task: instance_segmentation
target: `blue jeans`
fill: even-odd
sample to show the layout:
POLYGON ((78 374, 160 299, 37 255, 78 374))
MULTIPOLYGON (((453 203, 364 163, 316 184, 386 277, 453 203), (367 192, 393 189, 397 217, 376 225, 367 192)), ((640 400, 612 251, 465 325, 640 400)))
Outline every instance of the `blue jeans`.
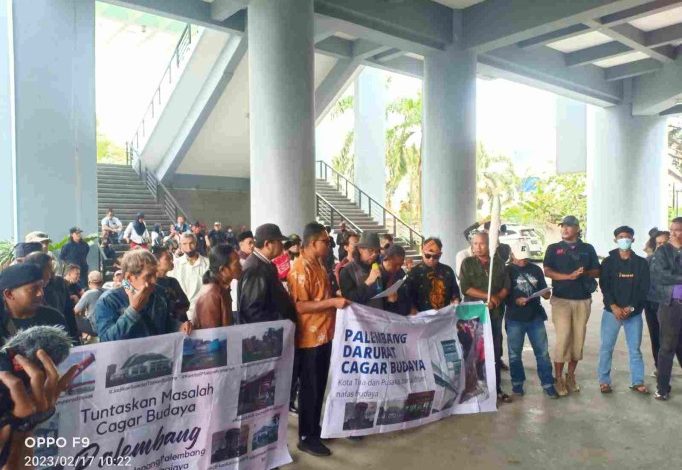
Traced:
POLYGON ((643 384, 644 380, 644 365, 642 355, 640 348, 642 338, 643 322, 641 314, 633 316, 621 321, 617 319, 611 312, 604 310, 601 323, 601 341, 598 370, 599 384, 611 384, 611 379, 610 375, 611 369, 613 352, 621 326, 624 328, 626 341, 628 347, 631 379, 631 385, 636 385, 643 384))
POLYGON ((538 320, 527 322, 515 321, 507 319, 506 326, 508 345, 509 363, 512 386, 522 386, 526 378, 522 358, 522 354, 525 337, 527 334, 535 355, 537 363, 537 372, 543 388, 547 389, 553 386, 554 382, 552 371, 552 366, 548 351, 548 341, 545 327, 544 320, 538 320))

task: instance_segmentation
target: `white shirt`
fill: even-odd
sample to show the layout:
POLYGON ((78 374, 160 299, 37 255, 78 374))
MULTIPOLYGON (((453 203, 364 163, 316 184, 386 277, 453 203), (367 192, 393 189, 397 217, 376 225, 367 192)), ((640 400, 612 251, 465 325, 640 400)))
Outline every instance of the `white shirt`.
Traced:
POLYGON ((188 310, 187 315, 190 321, 195 321, 195 304, 202 286, 202 280, 203 276, 209 268, 209 263, 208 258, 199 255, 192 265, 186 256, 175 258, 174 263, 174 269, 166 274, 177 279, 183 290, 190 302, 190 306, 188 310))
POLYGON ((150 242, 151 238, 149 233, 146 228, 142 236, 138 235, 133 226, 133 222, 130 222, 124 231, 123 238, 131 241, 137 244, 145 244, 150 242))
POLYGON ((461 266, 464 260, 469 257, 473 256, 473 252, 471 246, 458 252, 456 256, 456 271, 455 273, 458 280, 459 280, 461 266))
POLYGON ((107 227, 111 229, 113 229, 117 232, 120 232, 122 229, 122 224, 120 220, 116 217, 114 216, 110 218, 108 217, 104 217, 101 222, 101 224, 102 228, 107 227))

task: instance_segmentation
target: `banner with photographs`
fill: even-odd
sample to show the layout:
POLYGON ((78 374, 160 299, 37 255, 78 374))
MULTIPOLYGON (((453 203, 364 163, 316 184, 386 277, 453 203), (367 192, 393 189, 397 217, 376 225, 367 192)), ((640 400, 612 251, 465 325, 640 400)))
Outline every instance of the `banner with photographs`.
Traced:
POLYGON ((67 468, 84 469, 88 468, 173 469, 268 469, 292 462, 287 447, 287 419, 294 355, 294 325, 289 320, 195 331, 189 338, 182 333, 77 347, 60 367, 62 372, 74 364, 80 364, 80 373, 59 400, 56 414, 36 431, 36 437, 61 438, 68 445, 36 448, 37 462, 56 462, 67 468))
POLYGON ((419 426, 455 414, 496 411, 496 391, 492 334, 488 311, 484 304, 477 302, 447 307, 439 311, 423 312, 415 316, 404 317, 361 305, 352 304, 337 315, 322 432, 322 437, 347 437, 387 432, 419 426))

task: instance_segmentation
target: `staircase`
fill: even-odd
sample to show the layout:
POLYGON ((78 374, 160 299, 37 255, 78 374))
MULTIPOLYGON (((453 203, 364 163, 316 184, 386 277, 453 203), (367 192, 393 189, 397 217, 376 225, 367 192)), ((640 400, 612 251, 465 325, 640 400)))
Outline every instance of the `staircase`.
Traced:
POLYGON ((403 247, 406 252, 406 257, 416 261, 420 259, 419 249, 423 240, 423 236, 382 205, 368 195, 353 183, 324 162, 318 160, 317 164, 316 193, 316 217, 323 223, 336 229, 342 221, 346 221, 349 229, 358 233, 367 232, 375 232, 381 234, 390 233, 394 238, 394 243, 403 247))
MULTIPOLYGON (((130 165, 97 164, 98 199, 98 220, 104 218, 108 209, 112 208, 116 217, 120 218, 124 231, 130 221, 135 220, 137 213, 141 212, 145 213, 145 223, 150 231, 157 222, 165 232, 171 222, 163 206, 155 200, 149 188, 130 165)), ((116 269, 114 265, 115 259, 105 259, 102 255, 102 271, 105 281, 111 280, 116 269)), ((129 248, 128 244, 120 243, 111 246, 116 252, 117 258, 123 255, 129 248)))

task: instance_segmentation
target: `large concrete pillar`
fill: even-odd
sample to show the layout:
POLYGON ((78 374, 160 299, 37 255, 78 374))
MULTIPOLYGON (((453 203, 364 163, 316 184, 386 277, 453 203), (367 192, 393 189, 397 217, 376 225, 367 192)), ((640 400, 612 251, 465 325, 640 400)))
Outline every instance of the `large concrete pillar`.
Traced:
POLYGON ((385 123, 386 103, 386 84, 384 72, 375 68, 365 67, 355 80, 354 108, 355 166, 355 183, 364 191, 375 199, 381 204, 385 206, 385 192, 386 170, 385 158, 386 148, 386 127, 385 123))
POLYGON ((456 252, 466 245, 462 231, 476 219, 476 56, 470 52, 457 50, 452 48, 443 52, 426 56, 424 62, 423 111, 422 202, 423 232, 425 236, 439 236, 444 244, 443 262, 454 267, 456 252))
POLYGON ((657 116, 631 116, 631 105, 624 105, 604 109, 591 106, 588 113, 587 204, 587 240, 594 245, 598 254, 602 256, 615 247, 613 240, 613 230, 620 225, 628 225, 634 228, 636 241, 634 247, 642 255, 642 248, 647 238, 647 233, 653 226, 666 227, 667 209, 667 118, 657 116))
POLYGON ((249 4, 248 13, 251 187, 251 225, 255 227, 266 222, 277 223, 285 233, 300 233, 305 224, 315 219, 314 156, 314 21, 312 0, 254 0, 249 4))
POLYGON ((556 174, 586 172, 587 148, 587 104, 557 95, 556 100, 556 174))
POLYGON ((28 231, 45 230, 56 240, 66 235, 70 226, 79 225, 88 233, 97 231, 95 106, 95 0, 0 0, 0 189, 0 239, 9 238, 21 241, 28 231))

